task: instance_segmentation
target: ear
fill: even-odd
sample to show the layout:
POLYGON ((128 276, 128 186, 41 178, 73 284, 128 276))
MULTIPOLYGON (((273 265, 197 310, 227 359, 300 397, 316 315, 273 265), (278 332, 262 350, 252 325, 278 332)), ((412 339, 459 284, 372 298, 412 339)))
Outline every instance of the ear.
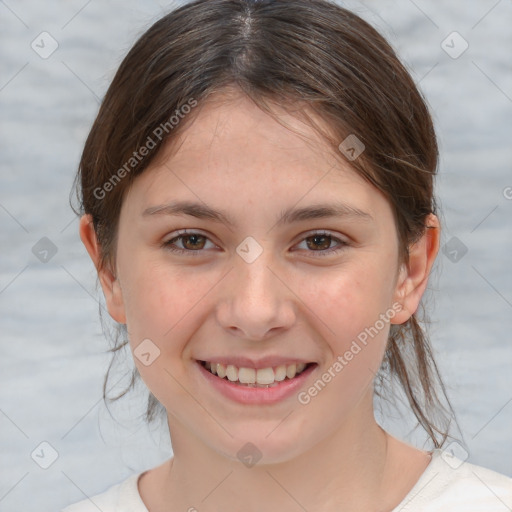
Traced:
POLYGON ((97 271, 101 286, 105 297, 107 308, 111 317, 117 322, 122 324, 126 323, 126 319, 121 287, 119 281, 113 274, 110 269, 105 266, 101 267, 100 257, 101 255, 100 246, 97 239, 91 215, 87 214, 81 217, 79 227, 80 238, 93 262, 97 271))
POLYGON ((426 227, 423 236, 416 242, 409 247, 409 262, 401 267, 397 281, 395 292, 395 302, 402 304, 402 309, 395 315, 391 321, 392 324, 401 324, 407 321, 416 311, 427 285, 430 272, 438 252, 440 240, 440 225, 437 217, 432 213, 426 219, 426 227))

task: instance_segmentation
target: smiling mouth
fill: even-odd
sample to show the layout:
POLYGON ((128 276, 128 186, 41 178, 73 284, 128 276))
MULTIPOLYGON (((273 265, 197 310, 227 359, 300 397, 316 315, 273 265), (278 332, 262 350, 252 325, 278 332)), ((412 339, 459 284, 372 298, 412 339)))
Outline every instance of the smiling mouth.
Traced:
POLYGON ((231 383, 246 387, 261 388, 268 388, 278 386, 280 382, 293 379, 310 367, 318 363, 304 363, 284 365, 259 369, 243 367, 237 367, 233 365, 225 365, 221 363, 213 363, 206 361, 198 361, 203 367, 211 373, 219 378, 230 381, 231 383))

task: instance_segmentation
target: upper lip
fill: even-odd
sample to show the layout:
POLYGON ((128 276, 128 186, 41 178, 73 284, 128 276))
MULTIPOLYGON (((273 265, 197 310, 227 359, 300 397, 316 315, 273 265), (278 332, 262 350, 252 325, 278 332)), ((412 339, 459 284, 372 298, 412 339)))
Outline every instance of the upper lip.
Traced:
POLYGON ((226 365, 233 365, 237 367, 243 367, 259 369, 271 367, 276 367, 282 365, 298 364, 302 363, 306 364, 311 363, 314 361, 294 358, 289 356, 285 357, 279 356, 267 356, 256 360, 241 356, 228 356, 224 357, 218 356, 209 358, 197 359, 200 361, 207 361, 213 363, 220 363, 226 365))

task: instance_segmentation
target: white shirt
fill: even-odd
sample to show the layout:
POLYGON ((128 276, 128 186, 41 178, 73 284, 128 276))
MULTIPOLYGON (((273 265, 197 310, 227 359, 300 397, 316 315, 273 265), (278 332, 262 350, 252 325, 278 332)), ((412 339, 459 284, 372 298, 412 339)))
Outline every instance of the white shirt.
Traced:
MULTIPOLYGON (((422 475, 400 504, 389 512, 506 512, 512 510, 512 478, 480 466, 473 465, 445 452, 441 448, 432 451, 432 459, 422 475)), ((62 512, 129 512, 149 512, 142 500, 138 490, 138 480, 143 472, 130 477, 100 494, 66 507, 62 512)))

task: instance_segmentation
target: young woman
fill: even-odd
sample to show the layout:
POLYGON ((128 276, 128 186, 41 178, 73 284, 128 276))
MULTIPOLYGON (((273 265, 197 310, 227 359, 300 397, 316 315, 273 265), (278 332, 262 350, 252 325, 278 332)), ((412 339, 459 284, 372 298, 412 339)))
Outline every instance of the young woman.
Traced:
POLYGON ((77 179, 81 207, 80 236, 96 267, 110 316, 121 326, 115 350, 129 342, 137 371, 150 391, 147 418, 153 420, 158 410, 166 415, 173 448, 173 457, 156 468, 135 475, 97 496, 66 508, 64 512, 259 511, 500 511, 512 507, 512 479, 466 462, 445 447, 452 414, 417 312, 439 247, 440 228, 433 193, 438 153, 431 117, 415 84, 385 40, 361 18, 325 0, 200 0, 185 5, 156 22, 136 43, 122 63, 106 95, 86 143, 77 179), (400 382, 416 417, 431 438, 433 449, 425 452, 390 435, 374 419, 373 399, 388 378, 400 382))

